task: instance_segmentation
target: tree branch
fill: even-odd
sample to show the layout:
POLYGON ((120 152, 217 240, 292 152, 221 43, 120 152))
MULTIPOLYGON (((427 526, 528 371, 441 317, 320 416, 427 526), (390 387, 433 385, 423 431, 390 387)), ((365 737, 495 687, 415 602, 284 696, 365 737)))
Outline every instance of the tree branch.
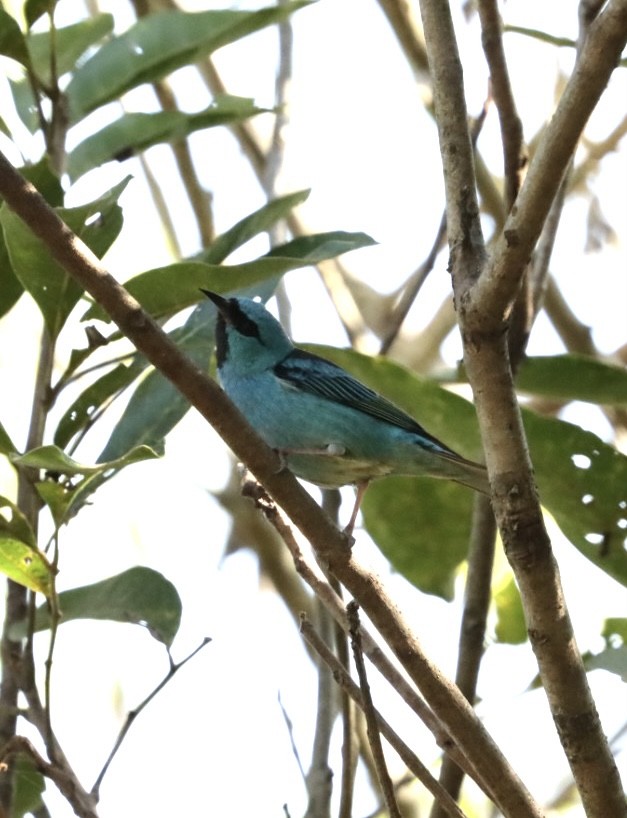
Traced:
POLYGON ((352 649, 361 693, 361 706, 366 719, 367 735, 372 752, 378 779, 390 818, 402 818, 395 795, 393 783, 386 764, 382 746, 377 715, 372 698, 366 670, 361 641, 361 634, 358 611, 358 603, 353 600, 347 605, 347 611, 352 649))
MULTIPOLYGON (((491 584, 495 551, 496 523, 488 498, 482 496, 475 499, 473 510, 473 521, 468 554, 468 571, 466 580, 464 606, 460 630, 459 647, 455 682, 471 704, 474 704, 481 661, 484 655, 486 626, 491 597, 491 584)), ((442 762, 439 780, 442 786, 455 798, 459 798, 464 774, 463 769, 446 755, 442 762)), ((445 818, 442 805, 435 801, 429 818, 445 818)))
POLYGON ((462 76, 448 3, 443 0, 420 0, 434 81, 451 241, 450 249, 456 299, 464 343, 464 362, 473 389, 493 492, 493 505, 503 542, 521 591, 528 630, 558 733, 589 818, 627 814, 618 772, 602 730, 575 641, 537 495, 510 366, 507 344, 507 320, 520 287, 522 275, 585 123, 605 87, 627 39, 627 0, 610 1, 590 28, 577 64, 551 122, 542 136, 525 181, 489 263, 485 265, 481 234, 477 219, 470 140, 462 134, 467 125, 462 76))
MULTIPOLYGON (((499 332, 508 314, 520 283, 521 274, 530 257, 562 178, 568 166, 584 127, 606 86, 627 41, 627 0, 610 0, 589 29, 573 74, 568 82, 552 118, 542 135, 529 167, 524 184, 496 244, 491 261, 471 293, 460 292, 466 311, 465 323, 468 331, 499 332)), ((463 285, 467 289, 473 282, 467 281, 463 285)))
POLYGON ((280 458, 258 436, 219 387, 184 356, 134 298, 104 269, 93 255, 59 218, 38 193, 4 158, 0 156, 0 193, 7 204, 47 246, 51 254, 99 303, 140 351, 166 376, 212 425, 284 509, 302 533, 312 544, 319 558, 354 596, 388 643, 438 716, 467 755, 471 757, 482 779, 498 798, 499 807, 508 815, 539 818, 541 811, 505 760, 502 754, 462 695, 431 663, 376 578, 353 562, 349 541, 331 522, 290 472, 281 469, 280 458))
MULTIPOLYGON (((407 767, 416 777, 442 804, 446 814, 455 818, 465 818, 464 814, 428 770, 377 711, 373 709, 378 729, 403 760, 407 767)), ((363 709, 365 705, 362 692, 351 678, 346 670, 316 633, 310 624, 304 616, 301 620, 301 633, 308 644, 313 648, 332 671, 335 680, 359 707, 363 709)))
POLYGON ((0 752, 0 760, 3 764, 6 759, 17 753, 25 753, 32 761, 37 771, 54 782, 73 809, 78 818, 98 818, 94 799, 83 791, 70 769, 50 762, 43 758, 27 738, 15 735, 5 744, 0 752))
POLYGON ((523 133, 522 124, 517 112, 508 72, 502 38, 502 22, 496 0, 479 0, 478 8, 482 31, 482 44, 490 72, 491 91, 498 114, 501 132, 501 138, 503 149, 506 211, 510 210, 517 196, 521 181, 520 176, 525 159, 523 152, 523 133))

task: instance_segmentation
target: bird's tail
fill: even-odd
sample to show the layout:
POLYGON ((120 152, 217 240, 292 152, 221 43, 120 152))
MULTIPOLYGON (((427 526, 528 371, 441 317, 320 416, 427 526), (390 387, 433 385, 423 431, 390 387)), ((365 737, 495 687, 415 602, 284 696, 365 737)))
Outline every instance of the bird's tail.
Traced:
POLYGON ((468 460, 452 452, 439 452, 440 458, 446 461, 447 467, 443 472, 441 476, 466 486, 485 495, 490 495, 490 486, 487 473, 485 466, 470 460, 468 460))

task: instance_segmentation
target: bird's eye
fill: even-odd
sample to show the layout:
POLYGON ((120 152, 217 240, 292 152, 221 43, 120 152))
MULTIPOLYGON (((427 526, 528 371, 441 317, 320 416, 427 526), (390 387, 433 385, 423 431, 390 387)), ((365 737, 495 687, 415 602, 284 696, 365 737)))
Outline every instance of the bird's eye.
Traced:
POLYGON ((261 341, 258 324, 248 317, 236 304, 235 300, 233 298, 233 308, 229 317, 232 325, 237 332, 244 336, 257 338, 261 341))

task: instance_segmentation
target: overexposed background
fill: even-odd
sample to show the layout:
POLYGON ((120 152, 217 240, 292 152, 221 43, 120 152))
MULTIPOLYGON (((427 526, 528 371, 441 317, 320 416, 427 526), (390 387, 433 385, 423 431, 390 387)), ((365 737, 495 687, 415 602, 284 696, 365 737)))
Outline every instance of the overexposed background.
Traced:
MULTIPOLYGON (((60 590, 90 583, 140 563, 158 569, 176 585, 183 602, 183 622, 172 652, 179 660, 209 635, 213 640, 159 695, 132 728, 101 789, 102 818, 139 815, 280 816, 286 803, 293 818, 305 812, 305 792, 278 697, 290 718, 304 766, 309 764, 317 681, 295 628, 272 589, 259 582, 256 558, 244 550, 224 557, 229 519, 212 496, 227 480, 231 460, 219 437, 192 412, 168 438, 165 459, 133 466, 104 488, 61 535, 60 590)), ((377 4, 354 0, 322 1, 293 15, 294 57, 284 168, 277 185, 281 194, 309 186, 313 191, 300 213, 311 232, 337 229, 369 232, 380 244, 351 254, 345 261, 353 273, 379 292, 393 291, 428 253, 444 206, 435 127, 420 102, 420 82, 412 75, 377 4)), ((84 785, 91 786, 126 716, 168 670, 164 649, 138 626, 75 621, 60 628, 56 650, 53 721, 62 744, 84 785)), ((570 202, 558 235, 552 271, 581 321, 592 326, 596 345, 608 354, 625 342, 627 291, 627 154, 623 146, 603 163, 594 187, 616 236, 598 253, 585 253, 587 202, 584 195, 570 202)), ((569 775, 542 692, 524 693, 536 673, 530 647, 489 646, 480 683, 480 714, 526 783, 540 800, 549 801, 569 775), (528 753, 531 741, 542 748, 542 755, 528 753)), ((120 280, 171 260, 156 214, 146 207, 147 191, 139 165, 133 160, 86 174, 70 193, 68 205, 92 200, 130 172, 135 176, 122 198, 126 227, 104 262, 120 280)), ((263 195, 229 130, 223 127, 190 138, 201 181, 213 191, 217 233, 263 204, 263 195)), ((40 324, 37 308, 27 297, 0 324, 0 367, 3 384, 12 384, 3 399, 1 420, 15 441, 25 440, 40 324)), ((575 53, 509 33, 505 39, 514 89, 528 140, 551 114, 560 70, 569 73, 575 53)), ((625 591, 582 557, 551 527, 581 650, 600 650, 599 631, 604 617, 625 615, 625 591)), ((454 672, 461 605, 422 595, 390 571, 364 532, 357 531, 357 554, 380 571, 433 659, 450 675, 454 672)), ((278 34, 269 29, 219 51, 214 58, 229 91, 273 106, 278 34)), ((315 271, 302 269, 286 276, 295 341, 347 343, 315 271)), ((502 8, 506 22, 576 39, 577 4, 511 0, 502 8)), ((168 147, 157 147, 147 153, 171 207, 184 255, 198 251, 198 238, 168 147)), ((470 115, 479 113, 486 93, 487 77, 477 20, 467 21, 455 8, 470 115)), ((612 735, 624 721, 624 687, 615 676, 597 670, 589 675, 607 733, 612 735)), ((443 254, 405 325, 408 335, 426 324, 451 288, 443 254)), ((591 140, 601 139, 620 118, 627 92, 625 70, 618 70, 586 133, 591 140)), ((204 109, 210 100, 192 70, 180 70, 172 80, 183 110, 204 109)), ((541 317, 529 343, 530 354, 564 351, 549 323, 541 317)), ((607 439, 610 429, 599 410, 576 404, 567 417, 607 439)), ((485 157, 501 162, 496 112, 492 109, 479 143, 485 157)), ((415 728, 406 738, 429 764, 438 754, 424 731, 415 728)), ((101 451, 108 431, 95 429, 76 456, 86 462, 101 451)), ((140 88, 128 95, 127 110, 155 110, 152 92, 140 88)), ((405 723, 374 678, 375 700, 402 732, 405 723)), ((134 21, 126 3, 110 0, 101 4, 124 28, 134 21)), ((367 787, 361 787, 354 815, 367 815, 377 804, 367 787)), ((76 20, 77 3, 60 0, 57 24, 76 20)), ((13 473, 0 462, 0 494, 14 496, 13 473)), ((68 350, 84 341, 78 320, 61 340, 68 350)), ((47 796, 52 816, 63 818, 71 812, 63 799, 47 796)), ((460 340, 453 334, 444 347, 450 365, 461 356, 460 340)), ((113 105, 85 123, 95 129, 118 114, 113 105)), ((38 159, 42 147, 24 133, 26 159, 38 159)), ((271 131, 271 114, 253 121, 262 134, 271 131)), ((44 635, 36 637, 43 661, 48 646, 44 635)), ((187 2, 188 10, 212 8, 215 4, 187 2)), ((3 87, 3 117, 12 119, 3 87)), ((70 133, 69 149, 86 134, 70 133)), ((248 258, 265 250, 255 245, 248 258)))

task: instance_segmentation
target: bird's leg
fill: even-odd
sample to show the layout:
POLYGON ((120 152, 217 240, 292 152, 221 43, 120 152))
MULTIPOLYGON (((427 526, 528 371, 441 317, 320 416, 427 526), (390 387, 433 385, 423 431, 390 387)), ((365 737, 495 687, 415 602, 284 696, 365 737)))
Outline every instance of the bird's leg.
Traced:
POLYGON ((352 537, 352 535, 356 519, 366 490, 370 482, 366 480, 361 482, 356 485, 356 498, 349 522, 344 529, 344 532, 347 536, 352 537))

